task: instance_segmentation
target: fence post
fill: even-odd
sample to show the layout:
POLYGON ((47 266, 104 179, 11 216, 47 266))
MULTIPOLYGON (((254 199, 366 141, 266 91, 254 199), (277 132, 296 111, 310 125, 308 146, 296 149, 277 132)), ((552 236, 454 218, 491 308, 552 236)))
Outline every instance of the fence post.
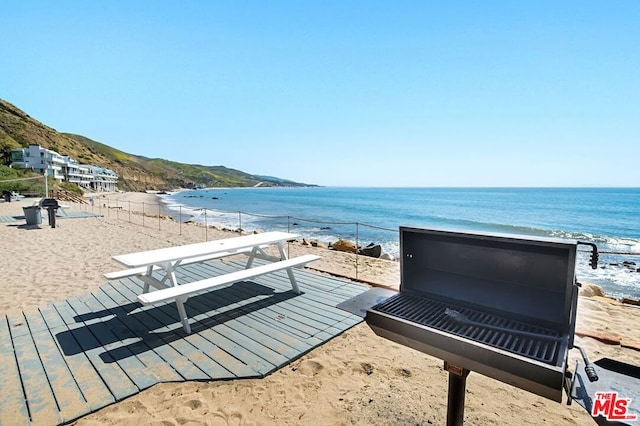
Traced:
POLYGON ((208 241, 208 231, 207 214, 207 210, 205 207, 204 212, 205 230, 205 241, 208 241))
POLYGON ((355 261, 356 275, 356 281, 358 278, 358 258, 359 256, 358 252, 359 242, 359 222, 356 222, 356 257, 355 261))
POLYGON ((128 203, 129 205, 129 223, 131 223, 131 202, 129 199, 128 203))
POLYGON ((161 228, 161 206, 159 202, 158 204, 158 229, 160 232, 161 228))
POLYGON ((179 235, 182 235, 182 207, 180 204, 179 209, 179 235))
POLYGON ((145 204, 146 203, 142 202, 142 225, 144 228, 145 224, 145 204))
POLYGON ((242 231, 241 233, 242 230, 242 224, 241 215, 241 211, 238 212, 239 216, 239 229, 241 235, 242 231))

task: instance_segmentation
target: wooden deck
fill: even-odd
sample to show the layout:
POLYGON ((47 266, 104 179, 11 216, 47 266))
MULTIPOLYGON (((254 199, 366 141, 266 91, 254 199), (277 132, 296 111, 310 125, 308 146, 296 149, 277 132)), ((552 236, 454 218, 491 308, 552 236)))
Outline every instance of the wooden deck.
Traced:
MULTIPOLYGON (((139 392, 161 382, 177 382, 189 380, 219 380, 264 377, 360 322, 361 318, 336 308, 337 304, 365 291, 365 286, 297 269, 295 273, 302 293, 298 295, 292 292, 286 272, 282 271, 225 287, 189 299, 186 305, 193 332, 187 335, 183 332, 174 303, 155 306, 142 306, 135 299, 142 290, 142 282, 135 278, 110 281, 91 293, 58 302, 35 312, 0 317, 0 425, 20 424, 51 425, 65 423, 139 392)), ((179 269, 178 278, 185 282, 241 269, 243 262, 226 260, 189 265, 179 269)))

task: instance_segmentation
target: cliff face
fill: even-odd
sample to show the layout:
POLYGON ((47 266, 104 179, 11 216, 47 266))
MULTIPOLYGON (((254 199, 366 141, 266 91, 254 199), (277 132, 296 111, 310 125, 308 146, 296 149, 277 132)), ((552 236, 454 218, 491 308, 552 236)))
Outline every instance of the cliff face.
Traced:
POLYGON ((83 164, 96 165, 115 171, 119 177, 118 187, 122 190, 132 191, 151 190, 165 190, 180 187, 192 187, 196 185, 234 187, 253 186, 259 183, 263 186, 307 186, 307 185, 276 178, 257 177, 240 171, 220 166, 208 166, 184 164, 162 159, 151 159, 126 153, 83 136, 67 133, 61 133, 41 123, 10 103, 0 99, 0 160, 2 164, 8 163, 11 149, 15 148, 26 147, 30 144, 36 144, 72 158, 83 164))

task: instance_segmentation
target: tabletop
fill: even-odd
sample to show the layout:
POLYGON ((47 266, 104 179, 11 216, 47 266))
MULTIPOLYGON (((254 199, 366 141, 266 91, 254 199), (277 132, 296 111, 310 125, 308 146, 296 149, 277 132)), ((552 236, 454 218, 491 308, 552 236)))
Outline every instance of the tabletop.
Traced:
POLYGON ((185 260, 194 257, 224 252, 228 252, 231 254, 236 251, 252 247, 256 247, 264 245, 280 243, 298 238, 299 234, 277 231, 262 233, 216 240, 205 242, 171 247, 121 255, 117 255, 112 257, 115 261, 132 268, 144 266, 155 265, 178 260, 185 260))

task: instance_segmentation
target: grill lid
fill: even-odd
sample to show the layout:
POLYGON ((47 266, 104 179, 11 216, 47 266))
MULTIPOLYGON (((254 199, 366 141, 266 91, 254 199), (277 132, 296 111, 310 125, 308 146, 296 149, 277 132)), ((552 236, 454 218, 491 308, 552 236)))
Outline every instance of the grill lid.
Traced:
POLYGON ((58 208, 59 206, 58 201, 54 198, 46 198, 42 200, 40 204, 42 208, 53 207, 58 208))
POLYGON ((451 302, 456 306, 479 307, 484 311, 555 330, 561 334, 573 333, 572 317, 576 297, 575 268, 577 241, 569 240, 532 238, 524 236, 500 234, 479 234, 446 230, 400 227, 401 261, 401 292, 425 296, 451 302))

